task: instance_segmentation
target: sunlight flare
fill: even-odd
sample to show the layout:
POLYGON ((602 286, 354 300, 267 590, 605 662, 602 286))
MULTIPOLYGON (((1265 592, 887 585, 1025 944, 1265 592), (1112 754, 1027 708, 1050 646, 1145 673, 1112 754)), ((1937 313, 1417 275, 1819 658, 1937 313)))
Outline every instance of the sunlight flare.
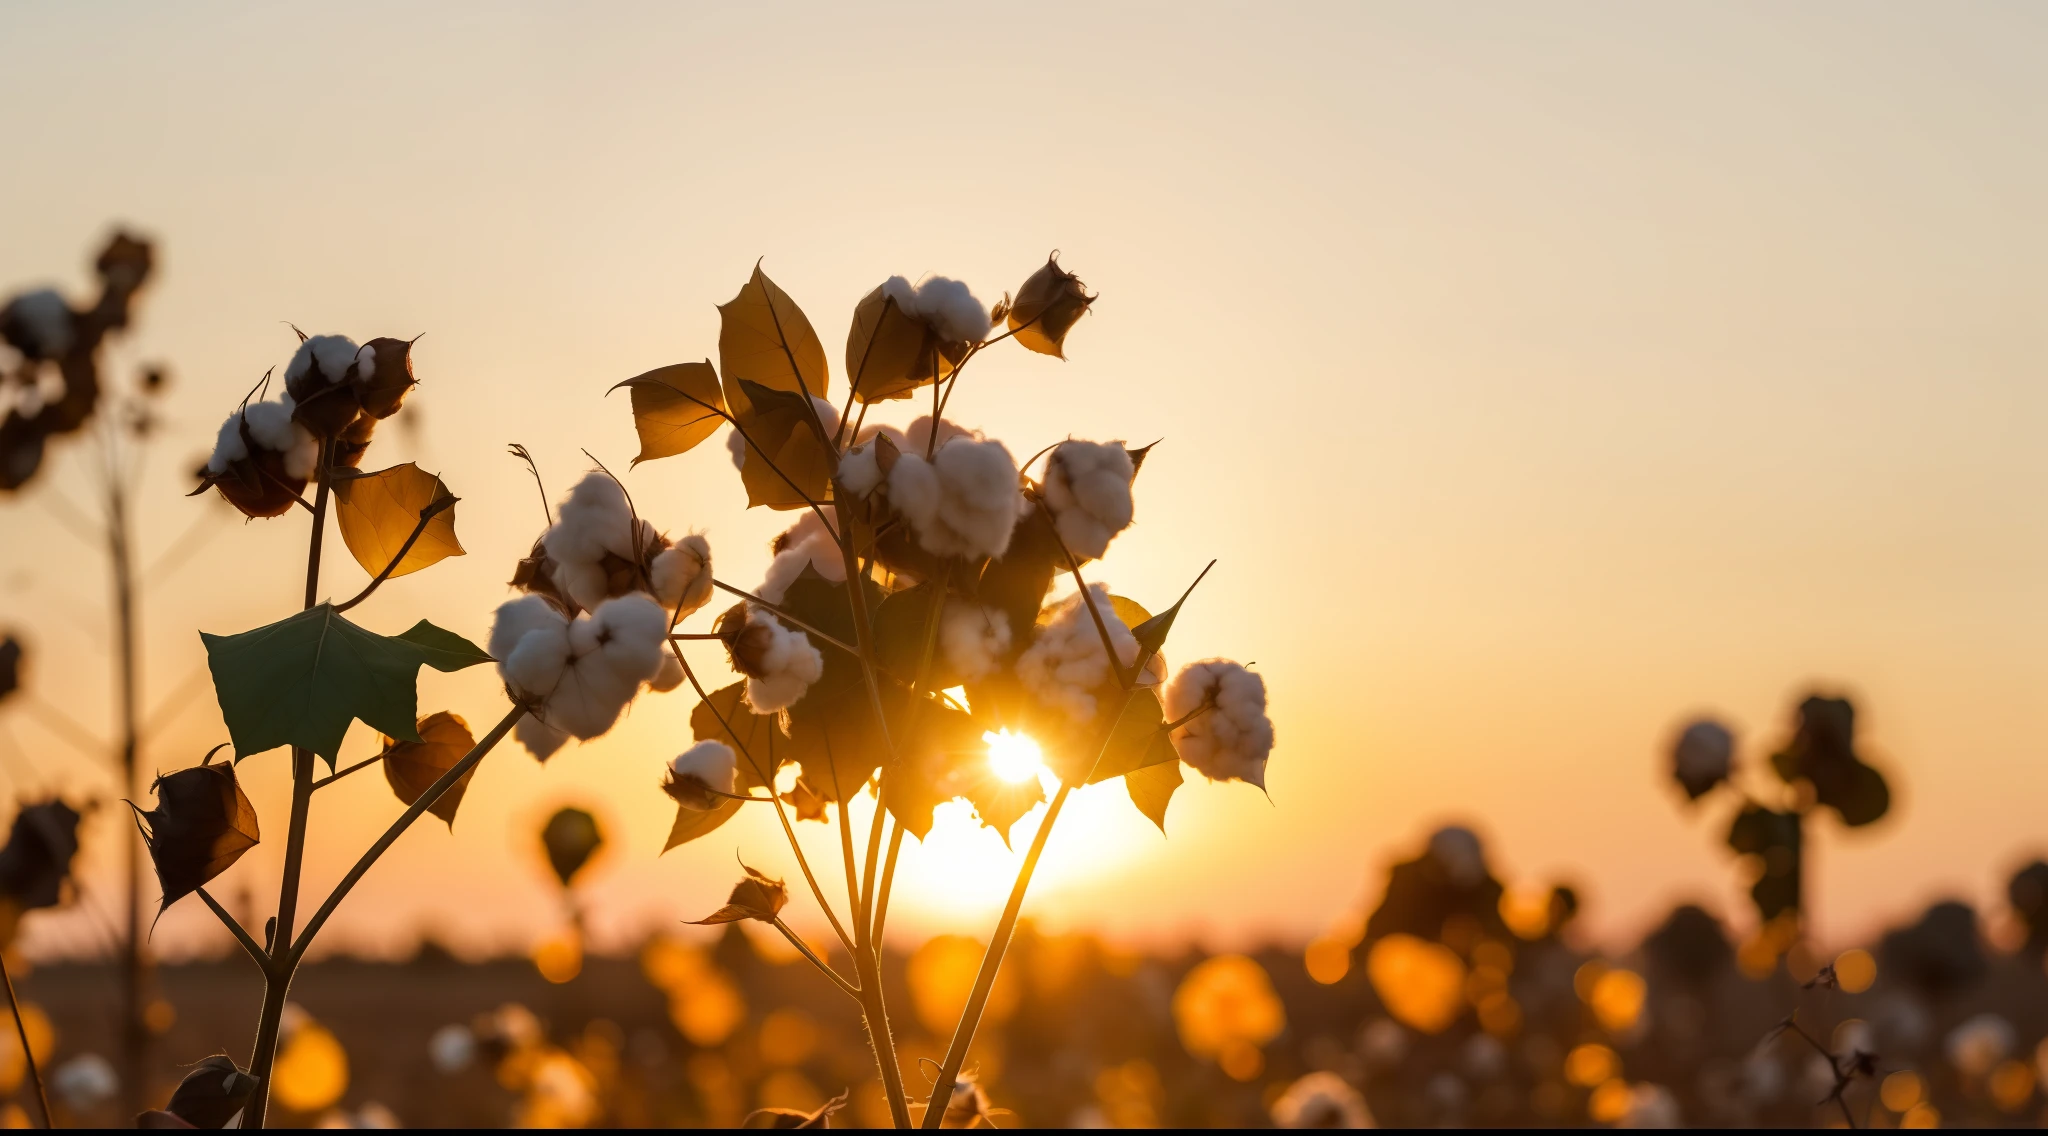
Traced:
POLYGON ((1040 747, 1033 739, 1020 733, 1013 733, 1006 727, 998 731, 984 732, 983 739, 988 747, 990 770, 999 778, 1010 783, 1021 783, 1037 776, 1045 767, 1040 747))

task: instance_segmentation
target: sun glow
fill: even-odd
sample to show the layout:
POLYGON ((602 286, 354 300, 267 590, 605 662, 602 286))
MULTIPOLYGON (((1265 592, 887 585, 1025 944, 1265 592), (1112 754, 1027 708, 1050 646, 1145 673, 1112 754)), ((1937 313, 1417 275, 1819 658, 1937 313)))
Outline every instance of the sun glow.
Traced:
POLYGON ((1013 733, 1006 727, 998 731, 984 732, 983 739, 988 747, 988 754, 991 771, 1002 780, 1013 783, 1021 783, 1036 777, 1045 767, 1040 747, 1033 739, 1020 733, 1013 733))

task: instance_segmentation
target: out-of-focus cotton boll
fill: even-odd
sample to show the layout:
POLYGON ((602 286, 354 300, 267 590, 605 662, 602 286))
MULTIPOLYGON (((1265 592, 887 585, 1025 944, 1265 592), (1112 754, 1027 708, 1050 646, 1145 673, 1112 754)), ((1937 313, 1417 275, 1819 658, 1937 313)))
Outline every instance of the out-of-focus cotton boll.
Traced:
POLYGON ((1208 659, 1185 666, 1165 688, 1163 702, 1168 721, 1182 719, 1206 703, 1213 707, 1175 730, 1171 739, 1184 762, 1214 781, 1242 780, 1263 788, 1265 766, 1274 742, 1274 728, 1267 714, 1266 693, 1262 677, 1238 664, 1224 659, 1208 659))
POLYGON ((914 286, 904 277, 894 276, 885 281, 883 290, 905 314, 924 322, 940 340, 951 343, 981 343, 990 329, 989 307, 977 299, 964 282, 941 276, 931 276, 914 286))
POLYGON ((1682 732, 1673 748, 1673 775, 1691 799, 1697 799, 1729 776, 1732 767, 1733 737, 1729 730, 1719 722, 1709 719, 1691 722, 1682 732))
POLYGON ((514 730, 515 737, 537 761, 545 761, 566 744, 570 737, 565 731, 556 729, 529 713, 520 719, 514 730))
POLYGON ((1644 1083, 1632 1087, 1628 1103, 1619 1127, 1634 1129, 1673 1129, 1683 1126, 1677 1099, 1666 1089, 1659 1085, 1644 1083))
POLYGON ((1462 887, 1472 887, 1484 880, 1488 872, 1482 842, 1471 829, 1457 825, 1447 825, 1435 831, 1429 839, 1428 854, 1453 882, 1462 887))
POLYGON ((650 578, 657 599, 679 618, 701 609, 711 596, 713 583, 711 551, 707 539, 698 533, 683 538, 657 555, 650 566, 650 578))
POLYGON ((843 583, 845 579, 844 559, 836 538, 815 512, 805 512, 792 528, 779 535, 773 543, 775 556, 756 594, 774 605, 782 603, 789 587, 809 566, 830 582, 843 583))
POLYGON ((359 350, 358 345, 346 336, 336 335, 315 335, 303 341, 288 364, 284 376, 287 384, 297 384, 303 379, 315 378, 327 384, 337 383, 343 380, 356 360, 359 350))
POLYGON ((555 567, 556 580, 576 604, 586 609, 593 609, 611 594, 612 565, 632 565, 659 543, 651 524, 642 519, 637 526, 623 490, 609 475, 593 471, 578 482, 558 509, 558 519, 543 537, 544 546, 555 567))
POLYGON ((735 668, 747 676, 746 699, 757 713, 774 713, 785 709, 801 699, 823 673, 823 657, 804 632, 785 627, 772 612, 748 604, 745 625, 731 640, 730 650, 735 668))
POLYGON ((1271 1106, 1271 1115, 1277 1127, 1295 1129, 1333 1128, 1358 1129, 1374 1127, 1373 1121, 1361 1094, 1334 1072, 1320 1071, 1310 1073, 1295 1081, 1271 1106))
POLYGON ((671 761, 669 769, 670 779, 665 791, 680 804, 696 811, 706 811, 719 805, 722 800, 717 794, 735 794, 736 758, 734 751, 722 742, 708 740, 697 743, 671 761))
POLYGON ((655 676, 647 681, 649 689, 658 692, 667 692, 675 689, 681 685, 685 677, 684 669, 679 661, 670 653, 664 653, 655 676))
POLYGON ((1054 515, 1056 528, 1065 547, 1079 559, 1101 558, 1113 538, 1131 525, 1134 512, 1132 486, 1136 470, 1122 442, 1097 443, 1071 440, 1056 446, 1049 458, 1044 488, 1046 503, 1054 515))
POLYGON ((1006 549, 1023 503, 1016 463, 1001 442, 954 438, 941 446, 929 464, 914 452, 903 453, 888 476, 890 502, 907 518, 923 549, 936 555, 975 558, 1000 556, 1006 549))
POLYGON ((56 359, 67 353, 76 341, 73 316, 67 303, 56 290, 40 289, 20 294, 0 311, 0 325, 4 325, 7 340, 27 357, 40 360, 56 359))
POLYGON ((939 646, 948 668, 962 681, 975 681, 995 672, 1012 644, 1012 634, 1007 615, 1003 611, 953 597, 947 600, 939 632, 939 646))
POLYGON ((119 1077, 111 1063, 99 1054, 88 1052, 72 1058, 59 1066, 51 1077, 51 1086, 71 1108, 82 1111, 92 1108, 112 1098, 119 1091, 119 1077))
POLYGON ((737 471, 744 468, 746 452, 748 448, 745 438, 736 428, 727 432, 726 441, 726 447, 733 466, 737 471))
POLYGON ((1997 1013, 1985 1012, 1964 1021, 1949 1034, 1944 1045, 1945 1052, 1951 1065, 1966 1077, 1980 1078, 1989 1074, 1994 1066, 2011 1054, 2017 1039, 2013 1026, 1997 1013))
POLYGON ((837 436, 840 421, 838 410, 828 400, 814 396, 810 400, 816 410, 825 435, 829 439, 837 436))
POLYGON ((877 444, 871 440, 849 448, 840 460, 837 472, 839 483, 855 498, 866 499, 883 480, 877 444))
MULTIPOLYGON (((1017 660, 1016 673, 1028 691, 1042 703, 1061 709, 1078 723, 1093 720, 1098 708, 1098 693, 1114 685, 1113 671, 1099 632, 1081 593, 1062 601, 1032 644, 1017 660)), ((1139 644, 1115 613, 1103 584, 1090 584, 1088 592, 1122 664, 1128 667, 1136 658, 1139 644)))

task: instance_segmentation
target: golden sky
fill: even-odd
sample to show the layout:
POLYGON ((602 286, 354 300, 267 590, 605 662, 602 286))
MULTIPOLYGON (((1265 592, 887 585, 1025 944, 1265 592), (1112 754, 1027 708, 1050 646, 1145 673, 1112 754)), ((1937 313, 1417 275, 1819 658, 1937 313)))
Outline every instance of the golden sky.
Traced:
MULTIPOLYGON (((1874 833, 1822 825, 1813 893, 1823 936, 1858 936, 1945 893, 1989 899, 2018 860, 2042 851, 2048 739, 2048 385, 2048 73, 2038 65, 2048 17, 2035 5, 1364 5, 788 6, 391 6, 363 9, 55 4, 0 9, 1 285, 84 285, 87 253, 116 219, 159 238, 161 274, 120 357, 169 360, 178 380, 144 494, 143 547, 161 551, 212 505, 180 496, 221 418, 304 329, 363 337, 422 333, 411 432, 386 427, 370 463, 421 462, 454 488, 467 556, 386 587, 360 614, 385 632, 424 616, 479 639, 540 519, 531 482, 503 446, 525 442, 560 495, 594 455, 621 466, 636 449, 618 378, 716 353, 717 313, 757 260, 802 304, 835 357, 853 302, 887 275, 950 274, 993 300, 1056 249, 1103 297, 1060 362, 1007 349, 978 362, 948 412, 1028 453, 1062 437, 1161 439, 1138 484, 1139 518, 1096 575, 1141 600, 1168 600, 1212 555, 1222 560, 1176 627, 1170 656, 1256 660, 1280 731, 1266 798, 1245 786, 1188 785, 1162 839, 1112 785, 1063 819, 1030 910, 1047 923, 1151 942, 1193 932, 1218 945, 1310 933, 1362 901, 1385 863, 1448 818, 1480 827, 1504 876, 1577 880, 1595 932, 1628 942, 1681 896, 1746 915, 1716 813, 1682 810, 1660 764, 1673 726, 1699 710, 1724 714, 1759 760, 1809 686, 1850 692, 1899 805, 1874 833)), ((422 823, 352 896, 322 946, 402 950, 424 926, 473 950, 523 945, 562 919, 532 834, 558 803, 590 805, 619 839, 582 896, 601 944, 710 910, 732 880, 734 850, 775 872, 794 869, 765 815, 657 859, 673 809, 654 784, 684 742, 690 696, 645 696, 614 735, 540 765, 508 748, 482 766, 453 835, 422 823)), ((148 701, 178 697, 146 761, 184 767, 225 736, 205 688, 179 687, 202 659, 196 631, 237 632, 297 610, 304 521, 222 521, 202 555, 148 584, 148 701)), ((89 446, 68 446, 42 489, 0 507, 0 622, 28 632, 40 691, 88 724, 108 717, 103 567, 53 516, 90 493, 89 446)), ((705 530, 726 579, 756 580, 783 515, 751 512, 717 444, 629 475, 640 508, 670 531, 705 530)), ((894 933, 986 929, 1010 869, 992 834, 959 832, 908 860, 894 933)), ((373 773, 320 795, 308 887, 320 893, 399 808, 373 773)), ((275 896, 288 764, 280 752, 244 765, 270 839, 219 890, 275 896)), ((30 716, 8 710, 16 786, 111 791, 30 716)), ((491 675, 425 676, 421 705, 494 721, 504 703, 491 675)), ((155 933, 170 953, 222 947, 211 917, 187 903, 155 933)), ((125 808, 98 813, 87 888, 103 890, 125 808)), ((39 950, 84 949, 99 931, 81 914, 36 929, 39 950)), ((363 575, 332 541, 323 590, 352 595, 363 575)))

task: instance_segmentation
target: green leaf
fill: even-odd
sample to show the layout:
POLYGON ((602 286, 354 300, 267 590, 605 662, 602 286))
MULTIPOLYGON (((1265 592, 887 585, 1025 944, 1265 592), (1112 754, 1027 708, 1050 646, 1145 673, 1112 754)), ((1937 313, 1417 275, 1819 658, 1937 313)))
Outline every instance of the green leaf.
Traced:
POLYGON ((324 603, 276 623, 236 635, 219 636, 202 633, 219 703, 239 759, 286 745, 305 747, 334 763, 351 720, 358 720, 394 739, 417 742, 417 669, 423 664, 445 672, 492 661, 489 655, 463 638, 423 620, 401 636, 387 637, 363 630, 324 603))
POLYGON ((743 701, 745 680, 711 692, 693 709, 690 718, 694 740, 718 740, 733 748, 736 756, 737 791, 744 793, 754 787, 770 784, 786 755, 778 751, 775 716, 755 714, 743 701))
POLYGON ((1135 806, 1165 833, 1165 814, 1173 794, 1183 783, 1183 775, 1178 761, 1159 763, 1135 770, 1125 775, 1126 788, 1135 806))
POLYGON ((1166 611, 1145 620, 1131 629, 1140 649, 1137 658, 1137 664, 1141 667, 1151 657, 1161 650, 1179 612, 1189 596, 1214 565, 1213 559, 1197 577, 1180 599, 1166 611))

